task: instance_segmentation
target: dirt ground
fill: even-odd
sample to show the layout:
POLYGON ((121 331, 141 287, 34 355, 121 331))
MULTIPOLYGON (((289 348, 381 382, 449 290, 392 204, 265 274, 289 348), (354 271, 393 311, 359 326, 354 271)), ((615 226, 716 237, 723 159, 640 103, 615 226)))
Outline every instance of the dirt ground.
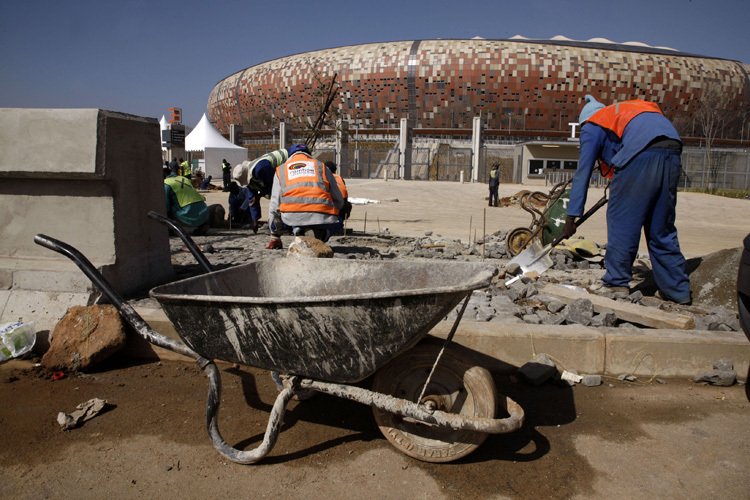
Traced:
MULTIPOLYGON (((206 378, 195 364, 173 362, 134 364, 130 361, 110 365, 106 371, 54 381, 28 363, 14 362, 0 366, 0 474, 4 498, 98 498, 105 497, 218 498, 515 498, 746 498, 750 487, 747 470, 750 447, 750 407, 744 387, 719 388, 670 379, 665 384, 611 380, 596 388, 533 387, 507 377, 495 377, 498 390, 523 405, 528 416, 524 428, 512 434, 491 436, 477 451, 460 461, 447 464, 423 463, 400 454, 381 436, 368 407, 321 394, 304 402, 291 401, 277 445, 260 464, 240 466, 224 459, 213 449, 205 429, 206 378), (72 431, 61 431, 56 419, 58 411, 72 412, 76 405, 95 397, 108 400, 106 410, 72 431)), ((261 437, 277 390, 266 372, 221 364, 223 387, 220 428, 227 442, 244 450, 256 447, 261 437)))
MULTIPOLYGON (((541 498, 606 499, 655 498, 749 498, 750 396, 745 386, 721 388, 676 379, 630 382, 608 379, 599 387, 528 386, 512 377, 494 374, 498 392, 516 400, 527 411, 525 427, 511 434, 490 436, 478 450, 461 460, 450 464, 430 464, 406 457, 386 442, 367 406, 323 395, 304 402, 290 401, 279 439, 271 453, 258 464, 243 466, 227 461, 215 451, 205 430, 206 377, 193 363, 137 361, 118 357, 96 373, 74 375, 55 381, 29 361, 13 361, 0 366, 0 496, 10 498, 102 498, 154 497, 171 498, 296 498, 313 499, 384 498, 536 499, 541 498), (95 397, 108 400, 104 412, 72 431, 62 431, 56 420, 58 412, 71 413, 77 405, 95 397)), ((349 195, 382 200, 380 204, 355 206, 350 224, 357 230, 389 230, 394 234, 418 236, 430 231, 466 241, 472 235, 529 225, 531 215, 515 207, 485 209, 486 186, 472 184, 365 181, 352 181, 349 195)), ((228 443, 240 449, 252 449, 260 443, 277 391, 267 372, 221 364, 223 390, 219 429, 228 443)), ((677 222, 684 253, 690 258, 738 246, 748 231, 747 201, 718 199, 690 193, 680 196, 677 222)), ((607 239, 603 212, 587 223, 586 236, 602 244, 607 239)), ((209 202, 226 204, 226 192, 209 195, 209 202)), ((501 197, 515 194, 519 186, 501 186, 501 197)), ((602 196, 593 189, 588 204, 602 196)), ((715 286, 726 286, 727 277, 715 286)))

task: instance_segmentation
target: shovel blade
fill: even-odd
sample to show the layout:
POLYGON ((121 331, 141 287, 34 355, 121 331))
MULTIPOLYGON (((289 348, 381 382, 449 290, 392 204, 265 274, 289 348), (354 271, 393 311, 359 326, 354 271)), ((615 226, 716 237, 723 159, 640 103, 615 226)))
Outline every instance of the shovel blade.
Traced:
POLYGON ((541 274, 551 267, 553 263, 549 255, 552 246, 548 246, 543 248, 537 239, 534 239, 532 244, 511 260, 508 264, 519 264, 524 274, 533 271, 541 274))

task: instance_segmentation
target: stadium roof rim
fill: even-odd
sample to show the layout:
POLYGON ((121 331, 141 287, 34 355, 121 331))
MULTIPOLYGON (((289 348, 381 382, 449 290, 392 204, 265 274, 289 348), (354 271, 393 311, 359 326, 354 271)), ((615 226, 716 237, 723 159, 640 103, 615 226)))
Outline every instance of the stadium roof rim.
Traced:
POLYGON ((741 63, 743 62, 730 59, 683 52, 675 49, 659 48, 647 45, 636 45, 613 42, 600 42, 554 39, 508 38, 474 38, 445 38, 383 41, 377 42, 370 42, 315 49, 296 53, 267 60, 234 72, 219 80, 216 84, 233 75, 244 72, 251 68, 279 59, 296 56, 309 52, 314 52, 366 45, 398 43, 420 41, 466 41, 477 42, 481 41, 523 43, 541 44, 565 46, 613 51, 631 52, 675 56, 723 60, 741 63))

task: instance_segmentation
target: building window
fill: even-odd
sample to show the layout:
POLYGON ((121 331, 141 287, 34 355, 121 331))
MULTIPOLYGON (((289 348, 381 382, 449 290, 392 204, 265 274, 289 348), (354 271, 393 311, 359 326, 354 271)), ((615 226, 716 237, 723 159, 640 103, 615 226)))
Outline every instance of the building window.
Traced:
POLYGON ((533 160, 529 160, 529 164, 528 173, 529 176, 539 176, 543 175, 544 165, 544 160, 537 160, 531 159, 533 160))

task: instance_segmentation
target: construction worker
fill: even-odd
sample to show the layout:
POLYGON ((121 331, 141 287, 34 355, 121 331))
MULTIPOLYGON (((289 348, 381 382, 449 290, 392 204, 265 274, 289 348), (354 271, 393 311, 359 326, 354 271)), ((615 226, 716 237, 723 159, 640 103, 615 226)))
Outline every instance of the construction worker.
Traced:
POLYGON ((677 188, 680 176, 682 143, 678 133, 656 104, 640 100, 622 102, 606 106, 587 94, 586 103, 578 119, 581 124, 579 162, 573 179, 563 234, 567 239, 576 232, 575 219, 583 214, 588 186, 595 163, 598 159, 604 176, 612 176, 607 213, 608 238, 605 260, 607 271, 601 283, 615 294, 629 291, 629 283, 632 278, 632 266, 639 248, 641 229, 644 231, 653 269, 653 276, 661 294, 666 299, 683 304, 691 303, 689 280, 686 271, 686 261, 680 250, 675 224, 677 188))
POLYGON ((269 224, 273 235, 267 249, 279 249, 283 248, 280 236, 285 226, 292 228, 294 234, 301 235, 307 230, 312 230, 316 238, 326 242, 331 234, 335 234, 342 229, 338 214, 343 205, 344 201, 335 179, 329 169, 321 162, 313 158, 305 144, 297 144, 289 148, 289 159, 278 167, 274 176, 269 207, 269 224))
POLYGON ((284 163, 288 158, 290 153, 287 149, 280 149, 268 153, 260 157, 248 164, 244 162, 236 167, 233 172, 233 178, 241 185, 246 185, 252 192, 257 193, 262 197, 268 197, 271 195, 276 169, 284 163))
POLYGON ((199 235, 205 234, 209 227, 209 211, 204 198, 193 186, 190 180, 183 176, 170 175, 164 181, 167 216, 177 222, 186 229, 188 233, 199 235))
POLYGON ((344 205, 339 212, 340 220, 342 221, 349 218, 351 213, 352 205, 348 200, 348 191, 345 182, 341 176, 337 174, 337 164, 332 161, 328 161, 324 164, 331 172, 333 175, 344 200, 344 205))
POLYGON ((222 159, 222 171, 223 191, 226 192, 229 190, 229 185, 231 181, 231 165, 226 159, 222 159))
POLYGON ((188 161, 181 158, 180 159, 180 175, 190 179, 192 174, 191 167, 188 161))
POLYGON ((494 163, 491 168, 489 175, 489 206, 498 207, 498 198, 499 180, 498 171, 499 165, 498 163, 494 163))

